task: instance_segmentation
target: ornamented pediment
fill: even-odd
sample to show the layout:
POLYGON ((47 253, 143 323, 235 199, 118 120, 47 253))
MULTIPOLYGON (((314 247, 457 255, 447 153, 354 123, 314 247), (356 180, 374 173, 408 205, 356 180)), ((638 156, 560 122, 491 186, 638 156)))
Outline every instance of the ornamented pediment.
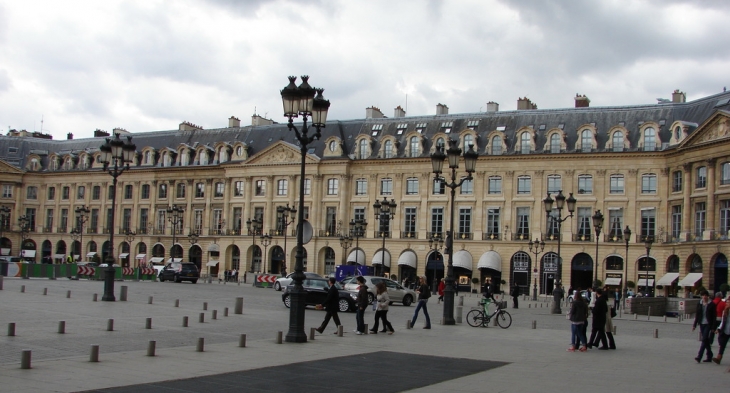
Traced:
MULTIPOLYGON (((279 165, 284 164, 299 165, 301 162, 301 153, 298 147, 287 142, 279 141, 260 152, 251 157, 245 164, 250 165, 279 165)), ((305 159, 307 163, 316 163, 319 161, 315 156, 308 154, 305 159)))
POLYGON ((14 166, 11 165, 2 160, 0 160, 0 173, 13 174, 21 174, 24 172, 23 171, 14 166))
POLYGON ((709 118, 699 127, 682 143, 682 147, 692 146, 712 142, 723 139, 730 139, 730 112, 719 110, 709 118))

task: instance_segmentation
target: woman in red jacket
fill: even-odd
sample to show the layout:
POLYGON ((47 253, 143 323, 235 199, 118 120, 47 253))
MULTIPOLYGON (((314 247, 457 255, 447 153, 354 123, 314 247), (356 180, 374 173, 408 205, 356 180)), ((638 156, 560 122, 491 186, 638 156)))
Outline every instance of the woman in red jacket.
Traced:
POLYGON ((438 293, 439 295, 437 304, 440 304, 441 300, 442 302, 444 297, 445 283, 445 278, 442 278, 439 283, 438 286, 438 293))

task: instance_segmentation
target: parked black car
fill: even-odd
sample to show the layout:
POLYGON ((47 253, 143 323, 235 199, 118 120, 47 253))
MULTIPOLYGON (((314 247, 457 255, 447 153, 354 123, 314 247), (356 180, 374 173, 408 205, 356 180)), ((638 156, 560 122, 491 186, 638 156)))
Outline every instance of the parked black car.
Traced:
MULTIPOLYGON (((324 278, 308 278, 303 281, 303 287, 306 294, 305 299, 306 305, 313 306, 323 304, 327 296, 329 285, 328 280, 324 278)), ((348 291, 342 290, 338 283, 335 284, 339 290, 339 312, 355 311, 355 303, 348 291)), ((293 284, 286 287, 282 296, 282 301, 288 309, 291 305, 290 292, 293 287, 293 284)))
POLYGON ((160 272, 159 277, 160 283, 167 280, 176 282, 189 281, 195 284, 198 280, 200 276, 200 272, 195 264, 190 262, 174 262, 169 264, 160 272))

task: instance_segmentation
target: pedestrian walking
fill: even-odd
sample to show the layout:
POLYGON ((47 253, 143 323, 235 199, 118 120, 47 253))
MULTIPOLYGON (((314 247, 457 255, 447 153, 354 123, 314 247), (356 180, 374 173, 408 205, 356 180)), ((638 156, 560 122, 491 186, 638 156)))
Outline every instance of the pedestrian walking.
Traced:
POLYGON ((605 333, 608 343, 608 348, 613 350, 617 349, 616 348, 614 337, 612 333, 613 329, 612 319, 615 314, 616 316, 616 309, 618 302, 610 296, 604 295, 606 297, 608 304, 606 315, 605 333))
POLYGON ((724 353, 725 348, 730 337, 730 317, 729 319, 730 311, 728 308, 730 300, 730 295, 728 295, 724 301, 725 305, 724 306, 721 317, 721 321, 718 327, 716 332, 718 336, 719 351, 717 356, 712 359, 716 364, 720 364, 724 353))
POLYGON ((517 309, 518 307, 518 300, 520 293, 520 289, 518 285, 514 285, 512 291, 511 290, 511 295, 513 298, 513 308, 517 309))
POLYGON ((696 362, 711 362, 713 356, 711 348, 711 336, 716 319, 716 308, 714 303, 709 300, 709 292, 706 290, 701 290, 701 301, 698 303, 692 330, 693 332, 699 324, 700 328, 701 338, 701 345, 697 357, 695 357, 696 362), (703 361, 702 358, 706 351, 708 356, 703 361))
POLYGON ((426 276, 420 276, 419 279, 419 286, 416 292, 418 293, 418 303, 411 321, 411 327, 415 326, 419 311, 423 308, 423 312, 426 319, 426 324, 423 329, 431 329, 430 317, 428 313, 427 306, 428 299, 431 295, 430 289, 426 283, 426 276))
MULTIPOLYGON (((321 306, 325 308, 326 314, 321 326, 315 329, 321 334, 329 323, 330 319, 332 319, 338 328, 341 324, 338 314, 339 308, 339 291, 336 285, 336 280, 333 276, 328 279, 329 285, 327 296, 324 302, 321 306)), ((337 334, 337 329, 334 333, 337 334)))
MULTIPOLYGON (((717 292, 715 293, 715 297, 713 300, 714 305, 715 303, 716 313, 716 321, 715 326, 719 326, 724 310, 726 306, 724 299, 722 297, 722 292, 717 292)), ((713 337, 715 333, 713 330, 713 337)), ((713 341, 715 340, 711 340, 711 344, 713 341)))
POLYGON ((356 279, 359 285, 358 288, 358 293, 356 299, 356 328, 354 332, 358 335, 361 335, 365 333, 364 320, 364 314, 367 307, 369 303, 368 300, 368 293, 367 288, 364 277, 358 276, 356 279))
POLYGON ((609 350, 605 333, 606 319, 606 314, 608 311, 607 303, 602 288, 595 289, 594 297, 596 298, 592 313, 593 317, 591 337, 588 341, 588 349, 593 346, 598 347, 599 341, 602 345, 597 349, 604 350, 609 350))
POLYGON ((587 323, 588 309, 587 304, 581 296, 577 296, 572 303, 571 308, 568 314, 568 318, 571 322, 571 344, 567 351, 574 352, 579 345, 580 347, 579 352, 585 352, 587 349, 587 342, 584 327, 587 323))
POLYGON ((388 321, 387 316, 390 300, 385 283, 381 281, 376 286, 377 304, 374 324, 372 329, 369 330, 371 334, 378 334, 379 322, 382 318, 383 326, 381 333, 389 332, 387 334, 393 334, 394 330, 390 322, 388 321))
POLYGON ((437 304, 439 304, 444 300, 445 282, 445 278, 443 278, 439 281, 438 288, 438 293, 439 295, 437 304))

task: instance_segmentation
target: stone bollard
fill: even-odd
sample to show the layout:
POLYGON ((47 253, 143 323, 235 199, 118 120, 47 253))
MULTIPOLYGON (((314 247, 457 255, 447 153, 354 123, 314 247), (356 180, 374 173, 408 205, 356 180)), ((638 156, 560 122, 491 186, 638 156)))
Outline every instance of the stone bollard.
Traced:
POLYGON ((531 308, 531 304, 528 304, 528 308, 531 308))
POLYGON ((634 319, 637 320, 638 320, 638 314, 634 314, 634 319))
POLYGON ((337 328, 337 334, 339 337, 343 337, 344 331, 344 329, 342 325, 339 325, 337 328))
POLYGON ((198 338, 198 340, 196 348, 196 352, 204 352, 204 338, 200 337, 202 338, 198 338))
POLYGON ((24 293, 25 291, 25 285, 22 285, 21 288, 21 293, 24 293))
POLYGON ((0 290, 3 290, 3 277, 5 276, 0 275, 0 290))
POLYGON ((278 344, 282 344, 283 331, 279 331, 277 332, 276 343, 278 344))
POLYGON ((175 308, 179 307, 179 301, 180 303, 179 299, 176 299, 174 305, 174 307, 177 307, 175 308))
POLYGON ((31 369, 31 350, 27 349, 23 350, 22 349, 21 358, 21 369, 31 369))
POLYGON ((217 319, 217 310, 213 310, 212 313, 212 319, 215 320, 217 319))
POLYGON ((114 319, 108 319, 107 326, 107 331, 112 331, 114 330, 113 325, 114 327, 114 319))
POLYGON ((462 323, 463 307, 464 306, 460 305, 456 307, 456 323, 462 323))
POLYGON ((98 301, 98 294, 94 293, 96 294, 93 294, 93 301, 96 302, 98 301))
POLYGON ((13 322, 12 322, 8 324, 7 336, 15 336, 16 334, 16 324, 13 322))
POLYGON ((58 326, 58 333, 61 334, 65 334, 65 330, 66 322, 64 321, 59 321, 58 326))
POLYGON ((532 323, 532 329, 536 329, 536 320, 533 320, 532 323))
POLYGON ((89 361, 92 362, 99 362, 99 345, 97 344, 92 344, 90 350, 90 357, 89 361))
POLYGON ((309 340, 314 340, 315 338, 315 329, 317 328, 312 327, 311 329, 310 327, 309 340))
POLYGON ((44 288, 43 293, 44 296, 46 296, 48 291, 47 292, 47 288, 44 288))
POLYGON ((458 306, 463 306, 464 300, 464 296, 459 296, 459 299, 458 306))
POLYGON ((615 324, 613 327, 613 335, 616 335, 617 333, 617 327, 615 324))
POLYGON ((223 316, 226 317, 228 317, 228 311, 229 313, 228 309, 229 311, 228 307, 225 307, 224 310, 223 316))
POLYGON ((649 306, 648 309, 647 316, 647 320, 650 320, 651 312, 651 306, 649 306))
POLYGON ((120 293, 120 301, 127 301, 128 286, 121 286, 120 293))
POLYGON ((204 313, 200 313, 199 316, 199 323, 204 323, 205 318, 204 317, 205 314, 204 313))
POLYGON ((234 309, 234 314, 242 314, 243 308, 243 297, 237 297, 234 309))
POLYGON ((241 334, 239 338, 239 347, 246 347, 246 334, 241 334))
POLYGON ((658 329, 655 329, 654 334, 654 338, 658 338, 659 334, 658 333, 658 329))
POLYGON ((154 357, 155 355, 156 345, 156 341, 152 340, 148 342, 147 355, 145 356, 149 356, 154 357))
POLYGON ((72 291, 68 290, 66 296, 66 298, 71 298, 71 292, 72 291))
POLYGON ((363 333, 367 335, 368 333, 369 335, 369 328, 368 324, 364 324, 364 331, 363 333))
POLYGON ((667 322, 667 317, 665 314, 663 320, 664 318, 664 322, 667 322))
POLYGON ((153 296, 149 296, 148 299, 148 304, 153 304, 153 296))
POLYGON ((145 329, 152 329, 152 318, 146 318, 145 327, 145 329))
POLYGON ((208 304, 209 303, 205 302, 203 304, 203 310, 207 310, 206 311, 208 310, 208 304))
POLYGON ((183 321, 182 326, 184 327, 188 327, 188 316, 184 316, 183 319, 183 321))
POLYGON ((406 325, 406 329, 410 329, 412 328, 411 324, 411 320, 407 320, 406 325))

